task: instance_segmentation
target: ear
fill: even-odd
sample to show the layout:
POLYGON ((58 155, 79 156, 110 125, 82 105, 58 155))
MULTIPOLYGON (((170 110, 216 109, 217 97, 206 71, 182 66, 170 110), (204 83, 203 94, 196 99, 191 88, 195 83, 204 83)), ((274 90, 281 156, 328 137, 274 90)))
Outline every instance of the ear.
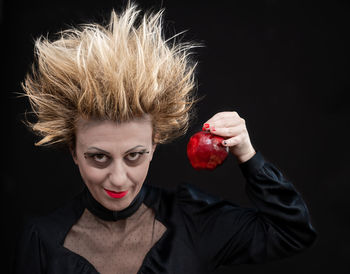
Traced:
POLYGON ((78 165, 77 156, 76 155, 76 151, 74 147, 70 146, 69 149, 72 156, 73 160, 76 165, 78 165))
POLYGON ((157 146, 157 145, 155 142, 152 146, 151 154, 150 159, 151 162, 153 158, 153 155, 157 146))

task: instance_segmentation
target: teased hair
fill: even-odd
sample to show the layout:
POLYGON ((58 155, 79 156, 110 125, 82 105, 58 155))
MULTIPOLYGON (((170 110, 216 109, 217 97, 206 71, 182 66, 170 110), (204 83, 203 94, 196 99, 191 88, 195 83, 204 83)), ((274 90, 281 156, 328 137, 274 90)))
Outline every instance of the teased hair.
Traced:
POLYGON ((37 118, 35 122, 28 122, 29 126, 42 138, 36 145, 60 143, 74 146, 75 134, 75 126, 79 118, 109 119, 118 122, 124 122, 147 114, 151 115, 153 128, 153 142, 158 143, 165 143, 186 133, 192 113, 192 107, 197 100, 194 95, 194 70, 196 66, 189 58, 190 50, 197 45, 190 43, 178 43, 172 38, 165 41, 162 26, 163 9, 156 13, 147 13, 140 19, 139 12, 134 5, 130 5, 119 15, 112 9, 109 25, 105 26, 93 23, 59 32, 59 39, 50 41, 42 36, 35 41, 35 60, 31 72, 27 74, 22 86, 30 102, 34 114, 37 118))

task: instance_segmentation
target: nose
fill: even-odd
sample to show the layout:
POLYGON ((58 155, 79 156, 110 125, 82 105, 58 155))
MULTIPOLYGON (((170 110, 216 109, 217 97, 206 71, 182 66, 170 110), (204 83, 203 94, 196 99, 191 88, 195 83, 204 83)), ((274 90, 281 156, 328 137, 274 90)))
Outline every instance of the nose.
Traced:
POLYGON ((111 167, 109 171, 108 178, 110 183, 114 188, 115 191, 120 191, 125 190, 125 186, 127 185, 127 171, 125 165, 120 161, 114 161, 114 162, 111 166, 111 167))

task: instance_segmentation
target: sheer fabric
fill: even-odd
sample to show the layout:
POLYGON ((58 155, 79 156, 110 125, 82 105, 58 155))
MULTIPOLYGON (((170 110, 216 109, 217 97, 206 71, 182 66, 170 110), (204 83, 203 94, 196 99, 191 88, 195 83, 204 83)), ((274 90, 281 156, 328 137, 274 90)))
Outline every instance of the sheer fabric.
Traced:
POLYGON ((166 230, 166 228, 162 223, 155 219, 155 215, 153 210, 142 204, 135 213, 128 218, 116 221, 109 221, 103 220, 96 216, 86 209, 79 220, 70 230, 64 242, 64 246, 74 252, 86 258, 89 262, 93 264, 97 271, 103 274, 113 274, 117 273, 124 274, 128 274, 137 273, 146 254, 151 248, 161 237, 166 230))

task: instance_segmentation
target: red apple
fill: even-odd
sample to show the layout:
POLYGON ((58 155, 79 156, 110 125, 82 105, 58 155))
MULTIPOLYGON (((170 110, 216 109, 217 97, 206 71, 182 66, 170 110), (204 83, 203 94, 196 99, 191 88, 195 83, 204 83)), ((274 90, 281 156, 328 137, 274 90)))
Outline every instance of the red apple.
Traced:
POLYGON ((190 139, 187 145, 187 155, 192 166, 194 168, 197 170, 203 169, 212 170, 216 168, 217 166, 222 164, 228 155, 228 148, 222 145, 223 138, 205 131, 201 131, 194 134, 190 139))

